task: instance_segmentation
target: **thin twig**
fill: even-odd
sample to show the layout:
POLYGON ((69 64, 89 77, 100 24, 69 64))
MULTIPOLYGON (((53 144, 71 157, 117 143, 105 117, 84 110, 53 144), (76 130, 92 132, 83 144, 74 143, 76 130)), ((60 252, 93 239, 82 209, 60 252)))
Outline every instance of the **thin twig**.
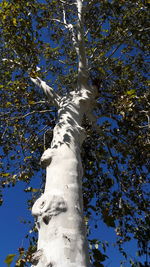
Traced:
POLYGON ((118 49, 119 49, 122 44, 122 43, 118 45, 112 52, 105 60, 105 62, 107 62, 109 58, 113 56, 118 49))
POLYGON ((1 137, 2 140, 7 130, 8 126, 8 124, 5 128, 5 129, 1 137))
POLYGON ((60 0, 61 3, 67 5, 71 5, 69 6, 74 5, 77 3, 73 2, 75 3, 67 3, 66 1, 60 0))
POLYGON ((11 117, 10 120, 16 120, 26 118, 26 117, 36 113, 41 113, 52 112, 52 110, 41 110, 39 111, 33 111, 21 116, 15 117, 11 117))
MULTIPOLYGON (((34 102, 30 104, 24 105, 21 107, 21 109, 28 108, 32 105, 43 104, 45 104, 49 102, 47 101, 37 101, 39 102, 34 102)), ((8 115, 12 114, 13 111, 12 110, 8 112, 0 112, 0 117, 6 117, 6 115, 8 115)))
POLYGON ((145 113, 145 115, 147 118, 148 124, 146 125, 139 126, 139 128, 146 128, 150 129, 150 116, 148 114, 149 112, 145 110, 141 110, 143 111, 140 111, 140 113, 145 113))

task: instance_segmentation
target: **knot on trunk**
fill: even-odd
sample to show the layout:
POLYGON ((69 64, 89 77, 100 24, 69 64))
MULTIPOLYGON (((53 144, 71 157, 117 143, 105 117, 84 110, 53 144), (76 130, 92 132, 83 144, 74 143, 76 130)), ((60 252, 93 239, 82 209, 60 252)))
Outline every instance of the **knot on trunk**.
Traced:
POLYGON ((49 148, 46 150, 45 150, 41 158, 40 162, 43 168, 44 167, 45 168, 46 166, 47 168, 48 164, 49 166, 52 160, 52 156, 53 158, 54 153, 53 149, 49 148))
POLYGON ((63 212, 66 212, 67 210, 67 204, 63 196, 54 194, 55 195, 53 195, 49 193, 44 193, 35 203, 32 208, 32 214, 37 217, 39 216, 38 220, 39 224, 41 220, 47 225, 52 217, 52 216, 56 216, 63 212))
POLYGON ((39 266, 52 267, 56 266, 55 263, 52 262, 48 263, 47 262, 46 258, 44 254, 44 250, 42 249, 37 250, 34 254, 32 254, 31 264, 32 263, 33 265, 31 267, 38 265, 38 263, 42 264, 39 266))

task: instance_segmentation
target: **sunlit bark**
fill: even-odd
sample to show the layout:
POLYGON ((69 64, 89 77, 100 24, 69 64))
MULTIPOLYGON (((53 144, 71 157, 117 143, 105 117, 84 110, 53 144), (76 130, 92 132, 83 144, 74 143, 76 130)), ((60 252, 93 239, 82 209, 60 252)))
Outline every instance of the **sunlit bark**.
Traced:
POLYGON ((66 98, 62 99, 58 113, 59 115, 59 119, 57 124, 54 129, 54 136, 50 148, 45 151, 41 159, 42 164, 46 165, 46 179, 45 192, 35 203, 32 209, 32 213, 36 217, 38 230, 39 230, 38 249, 33 258, 33 265, 39 266, 76 267, 85 267, 89 266, 88 251, 87 247, 86 234, 83 217, 82 183, 82 173, 83 175, 80 153, 80 148, 85 136, 84 131, 81 125, 83 115, 87 107, 90 106, 88 94, 90 95, 88 91, 83 94, 73 94, 66 98))
POLYGON ((65 14, 64 9, 64 23, 68 29, 72 31, 72 40, 78 56, 78 78, 76 90, 61 98, 44 82, 38 78, 32 79, 34 83, 44 90, 51 103, 57 106, 58 110, 58 121, 53 132, 53 139, 51 145, 42 155, 41 162, 46 168, 46 179, 45 190, 43 194, 35 203, 32 209, 32 213, 36 218, 37 226, 39 233, 37 252, 33 256, 33 266, 43 267, 47 266, 64 267, 90 267, 88 252, 88 247, 86 237, 86 231, 84 223, 83 212, 82 185, 82 176, 83 174, 80 153, 80 148, 85 137, 84 129, 82 127, 82 121, 84 114, 88 114, 93 109, 94 91, 88 85, 88 76, 87 65, 83 35, 83 26, 82 1, 77 0, 76 4, 78 15, 77 25, 78 29, 77 39, 75 40, 73 25, 66 25, 65 14))

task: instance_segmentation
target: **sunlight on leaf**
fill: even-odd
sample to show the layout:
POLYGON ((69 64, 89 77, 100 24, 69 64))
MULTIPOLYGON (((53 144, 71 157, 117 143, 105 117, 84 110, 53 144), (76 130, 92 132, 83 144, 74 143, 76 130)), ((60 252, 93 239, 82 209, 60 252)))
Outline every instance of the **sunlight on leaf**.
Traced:
POLYGON ((4 261, 7 265, 7 266, 11 266, 9 265, 11 264, 13 260, 16 255, 17 254, 9 254, 4 261))

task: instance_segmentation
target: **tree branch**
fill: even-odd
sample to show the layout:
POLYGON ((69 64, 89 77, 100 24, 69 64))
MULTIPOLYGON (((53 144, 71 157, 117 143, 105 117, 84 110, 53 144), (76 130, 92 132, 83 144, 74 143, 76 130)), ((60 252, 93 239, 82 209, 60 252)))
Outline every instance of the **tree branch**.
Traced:
POLYGON ((29 116, 33 114, 40 113, 52 112, 52 110, 42 110, 38 111, 33 111, 28 113, 24 115, 13 117, 10 118, 10 120, 15 120, 18 119, 16 120, 25 118, 28 116, 29 116))
POLYGON ((61 3, 67 5, 71 6, 77 4, 75 2, 71 3, 67 3, 66 1, 60 0, 61 3))
POLYGON ((87 86, 88 73, 87 60, 85 50, 84 34, 83 27, 83 9, 82 0, 76 0, 77 7, 78 13, 78 30, 77 39, 79 52, 78 56, 79 60, 78 67, 78 89, 81 89, 82 85, 84 86, 86 84, 87 86))
POLYGON ((49 101, 54 105, 59 106, 59 104, 60 96, 52 89, 54 88, 52 88, 45 83, 47 82, 42 81, 39 77, 35 78, 30 77, 31 81, 36 85, 42 89, 43 89, 43 90, 45 94, 48 98, 49 101))
POLYGON ((77 39, 75 33, 73 24, 68 24, 66 18, 66 14, 64 4, 63 2, 63 23, 66 29, 67 28, 71 34, 74 48, 75 48, 77 55, 79 54, 78 46, 77 41, 77 39))

